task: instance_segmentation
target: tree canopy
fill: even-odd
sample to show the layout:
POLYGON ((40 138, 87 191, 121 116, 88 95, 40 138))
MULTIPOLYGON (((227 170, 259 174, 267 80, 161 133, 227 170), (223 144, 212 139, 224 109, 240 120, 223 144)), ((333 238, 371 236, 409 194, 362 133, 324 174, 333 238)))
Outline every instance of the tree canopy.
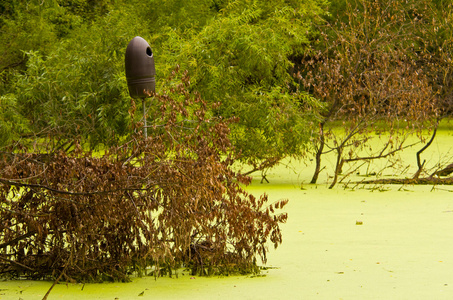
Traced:
POLYGON ((321 165, 321 155, 334 150, 338 156, 334 173, 333 188, 345 162, 367 161, 388 157, 405 148, 404 144, 409 133, 418 134, 422 143, 425 139, 423 135, 426 129, 434 130, 440 120, 451 113, 451 90, 448 75, 451 71, 451 38, 445 36, 451 16, 451 3, 444 8, 444 2, 420 1, 412 2, 355 0, 342 2, 335 18, 331 18, 319 27, 320 36, 312 46, 312 52, 301 59, 298 71, 295 75, 300 81, 302 86, 325 104, 327 108, 322 114, 322 120, 319 124, 319 137, 315 143, 317 164, 312 183, 316 183, 321 165), (372 137, 371 133, 378 128, 378 132, 388 131, 388 141, 383 141, 381 149, 373 149, 364 155, 362 151, 372 137), (334 134, 334 128, 339 124, 343 124, 338 129, 334 134))
POLYGON ((0 104, 0 146, 22 138, 37 140, 48 135, 67 138, 82 137, 91 148, 113 144, 130 133, 127 126, 141 117, 139 111, 132 117, 127 113, 131 108, 124 73, 124 52, 129 41, 136 35, 144 37, 151 44, 155 56, 157 76, 157 91, 165 89, 166 80, 177 66, 189 72, 192 92, 197 92, 209 103, 222 103, 212 111, 217 116, 239 118, 239 122, 231 125, 230 137, 242 159, 256 170, 274 163, 287 156, 302 156, 320 136, 319 126, 329 119, 347 123, 354 128, 361 116, 368 119, 361 127, 370 129, 370 117, 397 123, 403 118, 414 120, 411 124, 424 126, 422 120, 435 121, 451 114, 451 31, 452 5, 450 0, 400 2, 381 0, 321 0, 299 1, 228 0, 102 1, 74 0, 31 1, 3 0, 0 4, 2 14, 0 40, 0 104), (427 105, 426 109, 404 109, 407 105, 415 108, 427 105))
POLYGON ((293 66, 291 58, 305 53, 315 32, 313 25, 322 22, 327 10, 327 2, 322 0, 300 1, 268 1, 232 0, 180 1, 163 1, 86 1, 6 1, 2 6, 5 13, 2 28, 0 52, 5 54, 0 59, 2 104, 7 108, 1 114, 2 143, 25 136, 38 138, 49 134, 67 137, 82 137, 93 147, 113 143, 126 134, 131 119, 127 113, 130 107, 124 73, 124 54, 128 41, 138 34, 151 44, 155 56, 157 76, 157 90, 161 89, 176 66, 189 72, 192 91, 196 91, 210 103, 221 102, 214 114, 227 118, 234 116, 239 118, 239 122, 232 126, 231 140, 241 154, 241 160, 255 166, 264 161, 275 161, 289 155, 300 156, 304 152, 320 107, 317 100, 307 93, 295 88, 294 80, 289 71, 293 66))

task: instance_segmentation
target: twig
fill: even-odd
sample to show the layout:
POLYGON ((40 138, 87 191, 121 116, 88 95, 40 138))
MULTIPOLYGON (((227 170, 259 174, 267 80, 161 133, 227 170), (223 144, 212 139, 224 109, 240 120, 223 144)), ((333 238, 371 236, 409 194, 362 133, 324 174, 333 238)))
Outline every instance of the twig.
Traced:
POLYGON ((433 141, 436 136, 437 131, 439 123, 439 120, 437 120, 436 126, 434 129, 431 137, 427 144, 419 150, 416 154, 418 169, 414 176, 412 177, 415 179, 417 179, 422 171, 426 161, 424 160, 422 164, 421 161, 420 156, 422 152, 423 152, 431 145, 433 141))
POLYGON ((10 241, 0 244, 0 249, 6 248, 7 247, 17 242, 27 238, 31 236, 36 234, 38 232, 34 231, 31 231, 14 239, 10 241))
POLYGON ((80 196, 93 195, 105 194, 109 194, 121 191, 144 191, 147 189, 141 188, 129 188, 112 190, 100 191, 77 192, 73 192, 60 190, 49 187, 44 185, 34 184, 29 184, 10 180, 2 178, 0 178, 0 183, 1 183, 12 186, 25 187, 43 189, 56 193, 61 194, 80 196))
POLYGON ((22 268, 24 268, 30 271, 34 272, 35 270, 25 265, 10 259, 4 258, 0 256, 1 261, 2 260, 18 266, 22 268))
POLYGON ((47 298, 51 291, 54 287, 59 281, 63 275, 64 273, 65 275, 66 268, 67 268, 69 264, 69 260, 66 264, 66 265, 58 277, 54 282, 45 295, 42 300, 47 300, 47 298))

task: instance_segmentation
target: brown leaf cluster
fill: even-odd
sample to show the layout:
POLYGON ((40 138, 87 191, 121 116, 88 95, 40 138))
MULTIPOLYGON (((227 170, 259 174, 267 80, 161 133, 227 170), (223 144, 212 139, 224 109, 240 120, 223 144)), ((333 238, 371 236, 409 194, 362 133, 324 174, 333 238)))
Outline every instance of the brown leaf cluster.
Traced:
POLYGON ((345 15, 347 19, 329 23, 322 28, 319 40, 322 49, 314 53, 304 61, 305 71, 298 75, 304 86, 312 91, 315 96, 329 104, 329 110, 325 116, 332 120, 348 120, 353 127, 359 122, 373 123, 378 119, 389 122, 406 121, 419 124, 428 119, 438 116, 440 108, 431 81, 433 76, 425 66, 428 62, 422 45, 423 41, 417 29, 426 27, 421 24, 426 21, 417 16, 417 8, 420 4, 404 4, 393 1, 377 1, 359 0, 348 3, 345 15))
POLYGON ((163 95, 153 95, 153 108, 149 112, 152 122, 148 129, 148 139, 143 139, 141 123, 137 123, 134 134, 120 145, 106 149, 103 154, 86 151, 77 141, 70 151, 34 152, 24 145, 22 149, 1 153, 0 161, 0 274, 12 277, 42 278, 49 279, 63 275, 62 279, 79 281, 126 280, 130 273, 161 275, 171 273, 179 267, 190 268, 194 274, 219 274, 257 272, 257 257, 266 263, 266 248, 269 242, 276 247, 283 241, 279 224, 286 221, 287 213, 277 213, 288 201, 283 200, 269 206, 267 195, 256 197, 246 192, 243 187, 250 182, 250 178, 238 174, 231 168, 236 158, 228 137, 228 125, 231 121, 210 115, 208 106, 197 94, 188 92, 189 80, 185 74, 180 82, 163 95))
POLYGON ((425 132, 436 127, 439 120, 451 112, 451 82, 442 78, 451 78, 451 63, 445 49, 451 49, 450 43, 435 44, 440 40, 436 33, 442 25, 441 20, 447 20, 445 16, 436 15, 436 8, 432 1, 353 0, 345 2, 345 8, 340 14, 323 25, 318 27, 319 33, 311 52, 301 60, 299 69, 294 75, 303 87, 327 105, 319 125, 319 136, 314 140, 316 157, 316 169, 311 183, 316 182, 321 169, 321 155, 335 151, 337 158, 331 188, 336 184, 338 176, 343 173, 343 163, 360 161, 367 162, 371 160, 389 157, 405 148, 408 134, 415 134, 423 141, 425 132), (383 141, 380 149, 367 149, 373 132, 379 134, 386 131, 389 137, 387 141, 383 141), (331 129, 336 127, 340 129, 336 133, 331 129))

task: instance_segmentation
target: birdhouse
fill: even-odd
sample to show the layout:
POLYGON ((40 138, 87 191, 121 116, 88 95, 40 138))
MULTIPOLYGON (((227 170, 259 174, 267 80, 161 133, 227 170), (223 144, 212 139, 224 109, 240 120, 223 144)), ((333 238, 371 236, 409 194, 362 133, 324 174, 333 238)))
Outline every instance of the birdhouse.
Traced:
POLYGON ((145 93, 155 92, 155 75, 156 75, 154 59, 152 50, 149 44, 142 38, 136 35, 129 43, 126 49, 125 58, 125 65, 126 77, 130 96, 133 98, 145 98, 149 96, 145 93))

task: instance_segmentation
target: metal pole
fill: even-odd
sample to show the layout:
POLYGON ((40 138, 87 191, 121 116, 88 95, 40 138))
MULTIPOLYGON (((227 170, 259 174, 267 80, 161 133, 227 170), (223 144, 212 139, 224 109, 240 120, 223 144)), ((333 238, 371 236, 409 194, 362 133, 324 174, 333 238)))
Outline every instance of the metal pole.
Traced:
POLYGON ((146 113, 145 102, 145 98, 143 98, 142 104, 143 108, 143 112, 144 124, 144 134, 146 140, 147 138, 147 122, 146 113))

